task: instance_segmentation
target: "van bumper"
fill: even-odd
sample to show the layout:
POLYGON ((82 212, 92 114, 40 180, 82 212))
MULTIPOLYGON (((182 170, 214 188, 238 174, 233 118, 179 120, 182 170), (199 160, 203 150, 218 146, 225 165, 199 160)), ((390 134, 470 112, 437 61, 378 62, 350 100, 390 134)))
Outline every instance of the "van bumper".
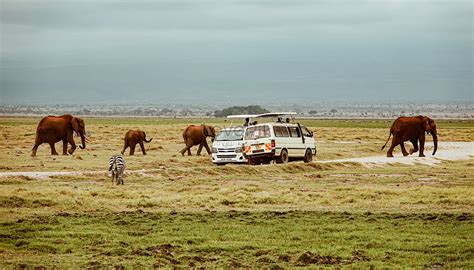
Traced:
POLYGON ((237 163, 247 163, 248 161, 245 156, 246 155, 240 154, 236 154, 235 157, 230 158, 226 157, 222 158, 218 156, 220 155, 212 153, 212 162, 215 164, 237 163))
POLYGON ((270 152, 252 153, 244 153, 244 156, 248 158, 263 158, 261 157, 270 158, 274 158, 275 156, 275 149, 274 149, 270 152))

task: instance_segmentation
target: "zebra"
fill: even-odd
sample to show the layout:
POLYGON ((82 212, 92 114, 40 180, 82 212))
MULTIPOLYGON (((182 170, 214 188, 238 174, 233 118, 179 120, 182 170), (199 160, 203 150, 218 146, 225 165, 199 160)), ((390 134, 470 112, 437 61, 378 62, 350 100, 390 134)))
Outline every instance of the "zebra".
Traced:
POLYGON ((124 158, 120 155, 113 155, 109 160, 109 167, 108 171, 112 171, 112 182, 114 182, 114 179, 117 185, 122 184, 123 186, 123 178, 125 167, 125 162, 124 158))

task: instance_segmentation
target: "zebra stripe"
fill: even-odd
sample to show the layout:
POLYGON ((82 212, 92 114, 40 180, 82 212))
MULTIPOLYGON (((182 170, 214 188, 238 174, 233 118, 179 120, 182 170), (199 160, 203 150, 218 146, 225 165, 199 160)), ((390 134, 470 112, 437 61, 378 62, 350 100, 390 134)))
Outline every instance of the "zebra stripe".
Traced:
POLYGON ((123 186, 123 178, 125 167, 125 162, 124 158, 120 155, 113 155, 109 160, 109 169, 112 173, 112 181, 114 181, 115 179, 116 184, 122 184, 123 186))

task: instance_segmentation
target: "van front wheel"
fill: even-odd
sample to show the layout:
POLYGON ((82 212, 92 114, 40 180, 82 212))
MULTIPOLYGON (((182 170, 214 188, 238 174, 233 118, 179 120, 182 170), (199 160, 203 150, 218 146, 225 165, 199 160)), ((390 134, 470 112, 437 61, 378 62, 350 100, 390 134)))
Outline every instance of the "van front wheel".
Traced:
POLYGON ((289 159, 287 150, 285 149, 284 148, 281 152, 280 156, 276 159, 277 163, 281 164, 284 163, 288 163, 289 159))
POLYGON ((304 158, 304 163, 308 163, 311 162, 313 157, 312 152, 310 149, 306 149, 306 150, 304 158))

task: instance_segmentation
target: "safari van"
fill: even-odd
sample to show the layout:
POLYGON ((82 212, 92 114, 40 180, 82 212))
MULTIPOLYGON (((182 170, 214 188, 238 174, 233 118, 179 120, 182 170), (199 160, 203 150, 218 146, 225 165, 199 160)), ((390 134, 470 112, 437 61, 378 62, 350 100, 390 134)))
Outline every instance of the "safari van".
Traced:
POLYGON ((221 131, 215 138, 212 145, 212 161, 214 164, 221 165, 229 163, 246 163, 248 162, 243 153, 243 139, 245 128, 246 127, 240 126, 236 127, 231 127, 222 129, 221 131))
POLYGON ((268 164, 274 161, 277 163, 286 163, 292 160, 302 160, 306 163, 311 162, 314 155, 316 155, 316 148, 313 133, 305 127, 297 123, 287 123, 280 121, 272 123, 265 123, 249 126, 246 128, 244 136, 244 154, 250 164, 268 164))

